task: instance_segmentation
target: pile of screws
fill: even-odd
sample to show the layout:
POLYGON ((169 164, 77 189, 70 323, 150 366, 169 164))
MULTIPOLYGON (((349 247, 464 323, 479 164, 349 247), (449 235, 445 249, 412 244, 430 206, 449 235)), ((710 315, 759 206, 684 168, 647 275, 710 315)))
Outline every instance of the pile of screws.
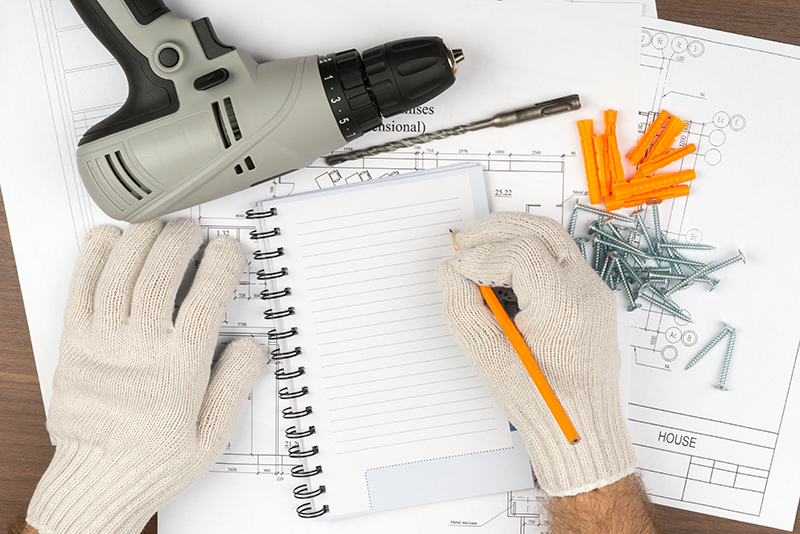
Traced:
POLYGON ((638 300, 643 300, 686 322, 692 322, 690 315, 673 298, 674 294, 697 283, 708 284, 710 292, 720 281, 708 277, 713 273, 740 261, 745 262, 745 258, 741 251, 735 256, 723 261, 700 262, 683 257, 682 250, 703 251, 714 250, 710 245, 668 242, 662 232, 658 203, 650 204, 652 219, 653 234, 646 228, 641 209, 633 212, 631 217, 592 208, 576 201, 568 229, 583 254, 603 280, 615 291, 622 287, 629 300, 628 311, 633 311, 643 306, 638 300), (588 228, 589 237, 575 237, 578 212, 586 212, 597 217, 588 228), (586 247, 589 242, 593 249, 593 259, 588 260, 586 247))

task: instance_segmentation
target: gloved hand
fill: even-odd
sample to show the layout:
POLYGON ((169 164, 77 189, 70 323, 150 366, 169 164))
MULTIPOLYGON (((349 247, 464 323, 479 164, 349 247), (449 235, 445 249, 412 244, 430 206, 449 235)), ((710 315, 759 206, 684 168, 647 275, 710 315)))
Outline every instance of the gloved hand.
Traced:
POLYGON ((198 224, 184 218, 165 225, 158 221, 130 225, 123 234, 111 226, 100 226, 86 233, 70 286, 61 345, 47 427, 57 444, 55 456, 37 487, 28 510, 27 522, 42 534, 138 534, 155 511, 200 479, 220 456, 248 392, 266 367, 267 355, 253 339, 240 339, 229 345, 211 373, 212 359, 221 320, 246 263, 239 243, 229 238, 214 239, 207 248, 190 290, 173 320, 176 294, 188 264, 202 240, 198 224))
POLYGON ((444 317, 468 359, 484 381, 502 410, 524 438, 538 481, 550 497, 571 496, 610 484, 634 473, 635 456, 621 410, 619 392, 620 357, 617 340, 615 297, 588 264, 566 231, 553 220, 520 213, 494 213, 456 235, 460 250, 437 269, 437 279, 444 292, 444 317), (520 310, 514 321, 542 371, 581 437, 579 444, 569 445, 517 355, 482 298, 476 284, 513 288, 520 310))

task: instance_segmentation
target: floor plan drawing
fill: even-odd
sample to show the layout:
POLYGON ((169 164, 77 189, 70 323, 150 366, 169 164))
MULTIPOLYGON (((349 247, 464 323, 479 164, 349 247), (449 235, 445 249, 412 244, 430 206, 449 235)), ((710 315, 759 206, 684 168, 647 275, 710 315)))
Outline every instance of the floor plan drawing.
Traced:
MULTIPOLYGON (((701 180, 714 173, 725 157, 726 141, 735 142, 748 123, 742 114, 719 109, 721 105, 735 105, 701 77, 696 76, 697 69, 709 68, 705 62, 715 60, 709 56, 716 54, 721 44, 690 36, 645 27, 642 31, 642 109, 639 114, 638 133, 642 135, 662 110, 667 110, 686 122, 687 126, 673 146, 678 149, 693 143, 697 150, 663 171, 675 172, 690 169, 696 170, 701 180)), ((697 342, 697 333, 693 324, 671 315, 652 305, 645 305, 641 312, 635 314, 631 345, 635 364, 672 372, 679 355, 689 353, 697 342)), ((691 196, 665 202, 660 208, 660 227, 667 241, 694 244, 712 244, 704 240, 703 229, 689 224, 692 219, 686 217, 690 209, 691 196)), ((693 260, 720 261, 719 253, 688 254, 693 260)), ((643 218, 649 231, 654 232, 652 207, 644 206, 643 218)), ((684 309, 685 313, 691 317, 692 309, 684 309)), ((675 299, 680 302, 680 294, 675 299)))
POLYGON ((509 504, 507 515, 510 517, 518 518, 520 522, 520 534, 546 534, 549 530, 549 524, 547 515, 542 508, 546 500, 546 496, 537 483, 537 488, 524 492, 508 492, 508 499, 509 504))
MULTIPOLYGON (((631 314, 631 395, 629 407, 629 426, 646 485, 655 502, 774 527, 792 529, 800 489, 795 479, 796 464, 787 458, 800 436, 793 418, 798 410, 796 370, 800 342, 795 329, 776 330, 795 313, 785 300, 764 295, 756 281, 786 271, 765 236, 789 219, 778 213, 759 220, 745 220, 740 216, 755 206, 773 206, 775 191, 799 191, 793 168, 800 160, 800 151, 791 121, 777 107, 789 97, 786 82, 764 83, 778 75, 788 80, 800 80, 800 49, 653 19, 645 19, 642 34, 642 77, 639 131, 640 135, 662 108, 687 121, 687 127, 674 147, 695 143, 697 151, 674 166, 674 170, 693 169, 697 172, 689 197, 665 201, 658 208, 665 241, 714 245, 712 251, 685 251, 688 258, 705 262, 725 260, 742 252, 748 260, 714 273, 717 285, 698 284, 672 295, 693 321, 684 321, 647 304, 631 314), (726 391, 714 388, 720 377, 725 347, 722 342, 689 371, 683 368, 721 329, 726 322, 738 331, 726 391), (787 493, 793 497, 781 508, 787 493)), ((645 220, 652 234, 652 207, 646 205, 645 220)))

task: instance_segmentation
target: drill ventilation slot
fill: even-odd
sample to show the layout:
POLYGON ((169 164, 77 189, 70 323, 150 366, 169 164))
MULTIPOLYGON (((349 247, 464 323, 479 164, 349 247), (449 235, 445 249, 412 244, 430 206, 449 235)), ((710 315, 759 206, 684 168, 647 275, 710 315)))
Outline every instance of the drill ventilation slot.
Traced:
POLYGON ((223 102, 230 126, 233 133, 236 141, 240 140, 242 137, 241 131, 239 127, 238 122, 233 106, 231 99, 228 97, 226 97, 223 102))
POLYGON ((229 127, 235 141, 239 141, 242 137, 242 134, 238 124, 238 120, 235 113, 231 99, 227 96, 223 101, 222 107, 218 101, 212 102, 212 109, 217 126, 225 149, 231 148, 232 142, 227 127, 229 127), (223 106, 224 106, 224 115, 223 112, 223 106))
POLYGON ((220 135, 222 141, 225 149, 230 148, 231 144, 223 119, 221 112, 219 102, 212 102, 212 109, 214 116, 220 135))
POLYGON ((130 191, 132 195, 140 199, 143 197, 138 193, 140 192, 147 196, 153 192, 141 182, 140 182, 130 170, 123 157, 120 150, 114 152, 114 158, 109 153, 105 157, 114 174, 124 187, 130 191))
POLYGON ((153 192, 141 179, 136 177, 128 159, 120 149, 103 155, 87 162, 87 167, 94 182, 108 200, 122 211, 136 204, 153 192))
MULTIPOLYGON (((248 156, 244 159, 244 163, 248 171, 254 170, 256 166, 254 162, 250 156, 248 156)), ((241 164, 237 164, 234 168, 235 174, 243 174, 245 171, 241 164)))

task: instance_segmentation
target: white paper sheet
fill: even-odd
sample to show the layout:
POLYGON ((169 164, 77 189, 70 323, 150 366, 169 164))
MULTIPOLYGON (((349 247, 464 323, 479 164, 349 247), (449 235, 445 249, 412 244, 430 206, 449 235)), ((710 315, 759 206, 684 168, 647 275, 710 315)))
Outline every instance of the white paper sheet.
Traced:
MULTIPOLYGON (((643 5, 643 15, 649 17, 657 17, 657 8, 655 0, 616 0, 616 3, 637 3, 643 5)), ((592 2, 599 3, 609 3, 605 0, 578 0, 581 2, 588 3, 592 2)), ((515 1, 543 1, 541 0, 512 0, 515 1)), ((546 0, 549 1, 576 1, 574 0, 546 0)))
POLYGON ((795 304, 800 292, 794 280, 797 269, 787 236, 793 224, 794 211, 784 207, 800 196, 800 140, 796 125, 800 110, 796 87, 800 86, 800 48, 648 18, 642 29, 642 61, 641 130, 663 108, 690 124, 679 143, 696 143, 698 150, 681 164, 698 172, 689 197, 663 203, 659 211, 668 240, 716 245, 715 251, 685 255, 698 260, 721 260, 736 256, 741 248, 747 263, 737 263, 711 275, 721 281, 711 294, 704 283, 672 295, 694 320, 690 325, 648 306, 632 315, 630 429, 647 487, 657 503, 792 531, 800 493, 800 465, 796 453, 800 444, 800 419, 796 367, 800 342, 795 304), (727 338, 688 371, 683 367, 723 329, 723 321, 736 328, 737 334, 725 392, 717 390, 727 338))

